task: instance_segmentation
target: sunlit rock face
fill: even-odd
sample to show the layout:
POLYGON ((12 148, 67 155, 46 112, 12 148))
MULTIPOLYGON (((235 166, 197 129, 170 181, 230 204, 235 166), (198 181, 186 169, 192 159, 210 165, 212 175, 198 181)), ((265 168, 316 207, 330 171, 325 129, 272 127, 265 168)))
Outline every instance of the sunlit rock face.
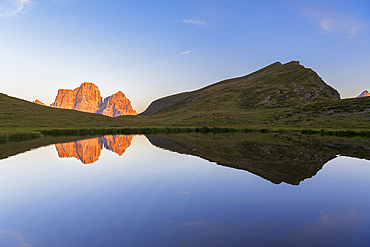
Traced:
POLYGON ((47 106, 45 104, 37 99, 32 102, 40 105, 47 106))
POLYGON ((130 100, 126 98, 126 97, 121 91, 117 92, 117 93, 105 98, 103 103, 99 109, 98 109, 97 113, 112 117, 120 116, 125 115, 137 115, 137 112, 132 108, 130 100))
POLYGON ((96 162, 99 158, 101 154, 101 149, 105 148, 114 152, 121 156, 131 144, 132 139, 134 135, 107 135, 103 137, 98 137, 94 138, 81 140, 73 142, 55 144, 58 154, 60 158, 69 158, 73 157, 78 159, 84 164, 90 164, 96 162))
POLYGON ((79 111, 94 113, 98 110, 99 105, 101 105, 102 99, 100 92, 97 86, 92 83, 84 82, 80 87, 77 92, 76 97, 76 102, 74 108, 75 109, 79 111))
POLYGON ((55 102, 51 104, 51 107, 67 109, 73 109, 86 112, 95 113, 98 109, 99 105, 101 105, 102 101, 102 97, 100 96, 100 92, 97 86, 92 83, 84 82, 80 87, 73 90, 66 89, 62 89, 58 90, 58 94, 56 97, 55 102))
POLYGON ((104 103, 99 90, 97 86, 92 83, 84 82, 81 86, 73 90, 66 89, 62 89, 58 90, 58 94, 56 97, 55 102, 50 105, 51 107, 67 109, 72 109, 85 112, 102 114, 108 116, 112 117, 124 115, 137 115, 137 112, 132 108, 131 103, 125 96, 121 91, 118 92, 104 99, 104 103))
POLYGON ((74 109, 74 108, 76 101, 76 95, 79 88, 77 88, 73 90, 65 89, 60 89, 58 90, 58 94, 56 97, 55 102, 50 105, 51 107, 67 109, 74 109))
POLYGON ((366 97, 370 96, 370 93, 366 90, 364 91, 359 95, 356 97, 366 97))

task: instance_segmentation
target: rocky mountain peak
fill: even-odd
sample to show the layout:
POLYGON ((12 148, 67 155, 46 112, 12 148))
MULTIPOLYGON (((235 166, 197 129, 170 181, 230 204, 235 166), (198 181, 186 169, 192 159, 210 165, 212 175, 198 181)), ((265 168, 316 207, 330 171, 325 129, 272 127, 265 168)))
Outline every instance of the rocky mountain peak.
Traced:
POLYGON ((88 82, 84 82, 78 87, 73 90, 67 89, 59 89, 56 97, 55 102, 50 105, 51 107, 67 109, 74 109, 79 111, 102 114, 108 116, 112 117, 124 115, 137 115, 137 112, 132 108, 131 103, 125 96, 121 91, 117 92, 117 93, 107 97, 103 100, 101 96, 98 88, 95 84, 88 82))
POLYGON ((130 100, 126 98, 126 96, 120 91, 117 92, 117 93, 105 98, 100 108, 99 108, 97 113, 113 117, 125 115, 137 115, 137 112, 132 108, 130 100))
POLYGON ((359 95, 356 97, 369 97, 370 95, 370 93, 366 90, 364 91, 359 95))

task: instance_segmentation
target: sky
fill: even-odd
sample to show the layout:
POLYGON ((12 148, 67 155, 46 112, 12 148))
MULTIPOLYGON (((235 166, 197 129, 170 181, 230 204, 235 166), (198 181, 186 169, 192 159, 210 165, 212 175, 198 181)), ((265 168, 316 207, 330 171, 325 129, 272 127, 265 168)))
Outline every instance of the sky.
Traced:
POLYGON ((297 59, 303 65, 316 71, 326 83, 337 89, 343 98, 355 97, 366 89, 370 91, 370 0, 326 0, 316 1, 276 0, 254 1, 212 0, 186 1, 160 0, 156 1, 140 0, 131 1, 57 0, 0 0, 0 93, 31 101, 38 99, 48 105, 54 101, 59 89, 73 89, 85 82, 92 82, 98 86, 103 98, 122 90, 137 111, 142 113, 153 100, 176 93, 198 89, 215 82, 248 74, 277 61, 284 63, 297 59))

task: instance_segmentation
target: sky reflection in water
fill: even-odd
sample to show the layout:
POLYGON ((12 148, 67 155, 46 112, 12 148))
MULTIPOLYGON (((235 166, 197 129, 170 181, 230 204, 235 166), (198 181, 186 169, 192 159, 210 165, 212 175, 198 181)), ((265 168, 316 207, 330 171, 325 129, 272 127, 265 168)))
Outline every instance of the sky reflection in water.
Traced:
POLYGON ((85 166, 76 158, 60 159, 55 145, 40 148, 0 161, 0 246, 181 246, 182 239, 185 246, 329 246, 367 246, 370 242, 370 187, 368 180, 370 173, 370 161, 343 157, 339 157, 330 161, 313 177, 302 181, 298 187, 284 183, 277 185, 248 172, 221 166, 197 157, 175 153, 152 146, 144 136, 134 136, 122 156, 103 148, 99 157, 92 165, 85 166))

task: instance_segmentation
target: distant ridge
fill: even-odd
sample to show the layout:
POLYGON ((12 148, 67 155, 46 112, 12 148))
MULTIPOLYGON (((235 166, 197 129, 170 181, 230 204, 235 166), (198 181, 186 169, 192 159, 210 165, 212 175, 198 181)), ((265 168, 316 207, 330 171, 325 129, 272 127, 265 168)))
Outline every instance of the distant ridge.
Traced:
POLYGON ((366 97, 370 96, 370 93, 366 90, 364 91, 359 95, 358 94, 357 98, 360 97, 366 97))

